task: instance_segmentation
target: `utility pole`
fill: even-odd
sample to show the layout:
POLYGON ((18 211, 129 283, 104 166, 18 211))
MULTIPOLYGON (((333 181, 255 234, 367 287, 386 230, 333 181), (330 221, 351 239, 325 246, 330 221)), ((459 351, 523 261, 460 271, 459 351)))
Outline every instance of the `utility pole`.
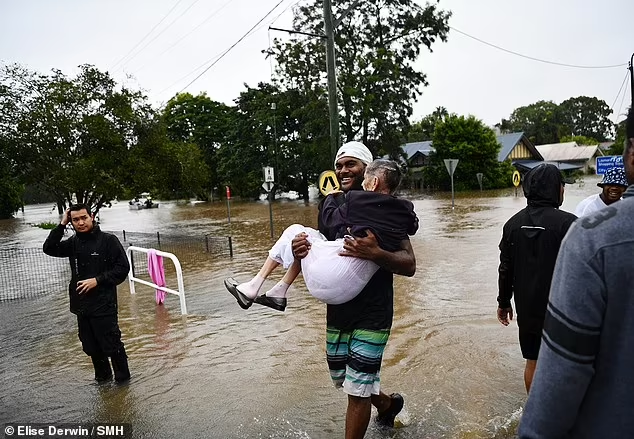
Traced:
POLYGON ((630 89, 631 91, 631 105, 633 109, 634 107, 634 54, 633 52, 630 62, 629 67, 631 79, 630 89))
POLYGON ((330 142, 331 154, 333 161, 339 145, 339 117, 337 100, 336 79, 335 51, 334 38, 334 30, 331 4, 331 0, 323 0, 324 27, 326 42, 326 62, 328 86, 328 99, 329 109, 330 131, 330 142))
POLYGON ((339 115, 337 99, 336 57, 335 52, 334 29, 356 8, 362 3, 362 0, 357 0, 349 6, 346 10, 342 12, 340 17, 333 21, 331 0, 323 0, 324 30, 324 35, 315 34, 293 30, 289 30, 271 27, 269 29, 277 30, 287 32, 293 34, 299 34, 322 38, 326 39, 326 61, 328 92, 329 117, 330 125, 330 143, 331 155, 333 159, 339 146, 339 115))

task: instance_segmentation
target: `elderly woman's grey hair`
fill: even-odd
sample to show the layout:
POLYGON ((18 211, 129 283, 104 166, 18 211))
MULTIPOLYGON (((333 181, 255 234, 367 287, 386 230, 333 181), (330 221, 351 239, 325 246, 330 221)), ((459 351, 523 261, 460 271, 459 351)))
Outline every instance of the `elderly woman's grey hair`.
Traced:
POLYGON ((365 172, 373 176, 376 176, 379 180, 383 181, 392 196, 395 194, 402 180, 402 172, 399 166, 395 161, 384 159, 376 159, 368 164, 365 172))

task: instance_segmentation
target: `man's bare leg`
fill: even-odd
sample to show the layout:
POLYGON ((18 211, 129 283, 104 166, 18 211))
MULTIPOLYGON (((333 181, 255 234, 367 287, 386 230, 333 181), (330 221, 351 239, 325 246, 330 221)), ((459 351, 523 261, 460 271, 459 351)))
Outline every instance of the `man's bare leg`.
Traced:
POLYGON ((367 430, 371 414, 371 398, 348 395, 348 403, 346 417, 345 439, 363 439, 364 436, 367 430))
POLYGON ((536 367, 537 361, 538 360, 526 360, 526 364, 524 374, 525 387, 528 395, 528 393, 529 393, 536 367))

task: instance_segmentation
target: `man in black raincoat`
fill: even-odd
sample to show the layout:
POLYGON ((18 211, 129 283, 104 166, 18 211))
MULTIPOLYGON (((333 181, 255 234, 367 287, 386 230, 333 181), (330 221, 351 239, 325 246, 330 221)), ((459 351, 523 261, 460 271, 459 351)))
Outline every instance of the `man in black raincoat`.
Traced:
POLYGON ((70 311, 77 315, 78 333, 84 352, 91 357, 95 371, 95 379, 99 382, 111 380, 113 368, 116 382, 127 381, 130 377, 127 358, 118 323, 117 293, 116 286, 125 280, 130 268, 124 249, 116 236, 101 231, 95 223, 89 207, 83 204, 76 204, 67 210, 60 224, 51 231, 43 246, 44 253, 50 256, 69 258, 72 275, 69 287, 70 311), (76 233, 67 240, 62 241, 66 225, 71 222, 76 233), (112 370, 108 358, 112 360, 112 370))
POLYGON ((497 318, 506 327, 513 318, 512 297, 515 301, 521 351, 526 361, 524 377, 527 394, 530 389, 536 365, 553 272, 561 243, 569 228, 576 219, 575 215, 559 210, 563 200, 565 182, 558 168, 551 164, 541 164, 528 172, 524 177, 523 186, 524 195, 527 199, 527 206, 508 220, 504 226, 502 239, 500 243, 499 288, 497 318))

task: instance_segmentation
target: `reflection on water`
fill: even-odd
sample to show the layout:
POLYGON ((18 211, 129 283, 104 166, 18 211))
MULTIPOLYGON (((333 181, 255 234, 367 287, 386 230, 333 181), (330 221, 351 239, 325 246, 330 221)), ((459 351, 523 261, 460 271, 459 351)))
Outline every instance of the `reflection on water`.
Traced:
MULTIPOLYGON (((139 285, 136 294, 131 296, 126 282, 119 288, 120 322, 133 376, 129 385, 94 385, 90 361, 82 352, 63 285, 33 299, 0 302, 0 422, 127 422, 133 425, 134 437, 295 438, 343 437, 346 398, 331 386, 325 361, 324 306, 308 295, 300 278, 292 288, 287 311, 282 313, 256 306, 243 312, 221 284, 226 275, 245 281, 257 271, 271 243, 267 202, 231 204, 231 227, 227 222, 226 203, 181 204, 161 202, 160 209, 131 211, 122 203, 101 213, 103 229, 147 232, 233 235, 234 260, 219 257, 203 259, 187 264, 184 275, 189 316, 181 316, 178 297, 168 296, 165 306, 156 306, 152 289, 139 285)), ((371 425, 367 438, 512 438, 525 400, 522 362, 515 325, 503 329, 495 318, 497 287, 498 244, 503 223, 526 204, 524 198, 510 191, 457 194, 455 209, 451 209, 450 193, 412 199, 422 224, 412 241, 419 269, 413 278, 395 277, 395 320, 381 373, 385 392, 402 391, 406 403, 396 430, 386 433, 371 425)), ((0 246, 40 247, 48 232, 30 225, 60 219, 48 206, 29 206, 16 219, 0 221, 0 246)), ((273 205, 276 235, 293 222, 316 226, 316 204, 297 201, 277 201, 273 205)), ((595 177, 568 188, 564 210, 572 211, 581 199, 597 191, 595 177)), ((273 285, 283 274, 274 273, 264 287, 273 285)), ((2 260, 3 268, 14 262, 2 260)))

